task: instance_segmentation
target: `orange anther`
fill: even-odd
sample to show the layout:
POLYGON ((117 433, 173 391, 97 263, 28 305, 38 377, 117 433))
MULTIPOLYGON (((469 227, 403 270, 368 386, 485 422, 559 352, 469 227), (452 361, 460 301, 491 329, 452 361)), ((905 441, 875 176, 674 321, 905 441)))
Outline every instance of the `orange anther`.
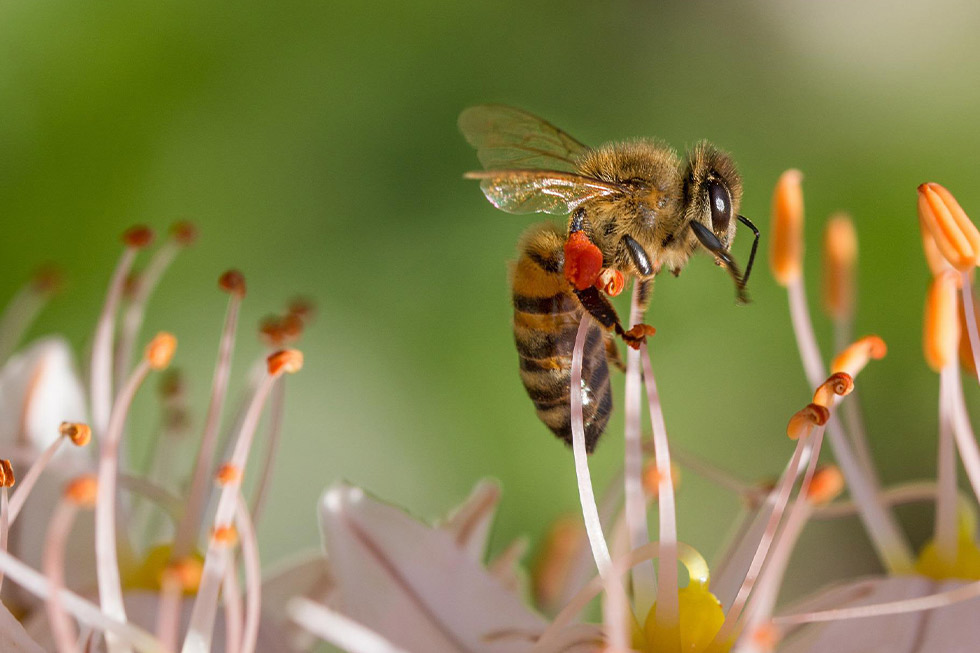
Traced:
POLYGON ((853 391, 854 385, 853 377, 844 372, 836 372, 829 377, 824 383, 819 386, 813 397, 813 403, 827 408, 831 407, 834 396, 845 396, 853 391))
POLYGON ((603 260, 602 253, 588 238, 583 231, 576 231, 569 235, 564 248, 564 276, 577 290, 583 290, 595 284, 601 272, 603 260))
POLYGON ((246 285, 244 275, 238 270, 232 269, 223 273, 219 279, 219 288, 226 292, 242 297, 246 294, 246 285))
POLYGON ((802 273, 804 204, 801 184, 803 175, 800 171, 791 169, 783 173, 777 182, 772 201, 772 227, 770 263, 773 275, 780 285, 787 286, 797 280, 802 273))
POLYGON ((824 233, 823 299, 825 308, 830 315, 837 319, 845 319, 852 315, 855 301, 855 268, 858 252, 857 234, 850 217, 845 214, 837 214, 828 220, 824 233))
POLYGON ((125 245, 132 248, 141 249, 150 245, 154 238, 154 232, 146 226, 139 225, 132 227, 125 231, 122 238, 125 245))
POLYGON ((781 638, 779 631, 775 625, 768 623, 757 626, 750 636, 752 642, 757 650, 768 653, 775 650, 781 638))
POLYGON ((242 477, 242 470, 237 466, 230 463, 226 463, 219 468, 215 476, 216 483, 221 486, 227 485, 234 482, 240 481, 242 477))
POLYGON ((61 268, 53 264, 45 264, 38 268, 34 275, 32 283, 35 292, 46 294, 52 294, 58 292, 64 283, 64 275, 61 268))
POLYGON ((282 373, 294 373, 300 370, 303 364, 303 354, 299 350, 293 349, 284 349, 270 355, 267 359, 267 367, 269 375, 276 375, 282 373))
POLYGON ((595 283, 595 287, 610 296, 618 296, 623 290, 625 286, 625 279, 622 273, 616 270, 608 268, 603 269, 595 283))
POLYGON ((59 427, 60 434, 70 439, 74 445, 81 447, 87 445, 91 439, 91 429, 87 424, 78 422, 62 422, 59 427))
POLYGON ((296 297, 291 300, 288 305, 287 310, 290 315, 294 315, 302 320, 306 321, 313 317, 313 315, 315 308, 312 300, 305 297, 296 297))
POLYGON ((164 400, 172 400, 181 396, 185 390, 185 385, 183 376, 179 369, 169 369, 160 378, 158 385, 158 391, 164 400))
POLYGON ((805 497, 811 502, 818 505, 828 503, 838 497, 844 489, 845 483, 843 475, 836 465, 825 465, 819 467, 815 470, 805 497))
POLYGON ((176 584, 186 593, 196 593, 203 575, 203 563, 199 558, 193 557, 186 557, 170 564, 163 571, 168 580, 176 584))
POLYGON ((177 344, 176 338, 171 334, 167 332, 159 332, 151 341, 147 346, 145 350, 145 357, 152 369, 157 370, 165 369, 169 364, 175 352, 177 344))
POLYGON ((0 487, 8 488, 13 486, 15 482, 15 476, 10 461, 6 459, 0 459, 0 487))
POLYGON ((960 324, 958 318, 956 282, 958 275, 951 269, 934 278, 930 286, 927 296, 923 326, 923 348, 926 361, 934 371, 939 372, 955 358, 960 338, 960 324))
POLYGON ((94 507, 96 501, 98 484, 95 475, 86 475, 75 478, 66 485, 64 492, 64 497, 68 500, 83 508, 90 508, 94 507))
POLYGON ((811 403, 793 415, 790 420, 787 427, 787 435, 790 439, 795 440, 809 435, 815 426, 821 426, 827 423, 829 419, 830 413, 826 407, 816 404, 811 403))
POLYGON ((237 543, 238 538, 236 529, 232 526, 220 526, 213 529, 212 534, 212 538, 215 543, 226 546, 232 546, 237 543))
MULTIPOLYGON (((642 475, 642 481, 643 487, 648 496, 656 499, 659 495, 661 476, 654 460, 650 460, 644 467, 642 475)), ((681 478, 681 469, 671 462, 670 468, 671 484, 675 488, 679 485, 681 478)))
POLYGON ((831 362, 831 373, 845 372, 853 378, 865 367, 870 360, 883 358, 887 352, 887 347, 885 343, 879 336, 870 335, 862 338, 850 345, 831 362))
MULTIPOLYGON (((962 272, 970 269, 977 265, 980 258, 980 233, 949 191, 937 183, 926 183, 918 186, 918 212, 922 231, 931 234, 939 251, 953 267, 962 272)), ((928 245, 924 244, 928 256, 928 245)))
POLYGON ((176 243, 182 246, 188 246, 194 243, 198 236, 198 230, 194 224, 185 220, 181 220, 170 226, 170 234, 176 243))

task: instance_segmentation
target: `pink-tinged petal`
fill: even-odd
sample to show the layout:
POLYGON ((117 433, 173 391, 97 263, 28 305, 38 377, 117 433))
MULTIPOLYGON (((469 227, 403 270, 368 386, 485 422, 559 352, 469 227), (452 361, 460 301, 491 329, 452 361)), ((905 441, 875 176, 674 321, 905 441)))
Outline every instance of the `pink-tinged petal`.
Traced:
MULTIPOLYGON (((976 650, 976 642, 980 640, 980 624, 977 599, 966 601, 928 611, 807 624, 790 631, 778 650, 782 653, 814 653, 828 651, 835 653, 890 653, 894 651, 933 651, 945 653, 968 653, 976 650)), ((963 584, 963 581, 936 581, 918 576, 897 576, 864 579, 835 586, 783 612, 787 614, 870 605, 921 597, 952 589, 963 584)))
MULTIPOLYGON (((10 446, 15 443, 26 444, 40 452, 59 436, 58 427, 62 421, 87 422, 83 387, 79 380, 71 351, 66 341, 60 338, 50 337, 38 341, 10 359, 0 372, 0 441, 10 446)), ((66 447, 69 451, 75 447, 66 447)))
POLYGON ((321 525, 326 549, 337 584, 339 607, 343 613, 397 645, 411 651, 437 653, 464 650, 480 653, 524 652, 529 649, 527 637, 514 637, 511 633, 541 633, 546 624, 466 552, 457 546, 455 538, 446 531, 428 527, 395 508, 368 497, 358 489, 340 483, 326 492, 321 501, 321 525))
MULTIPOLYGON (((160 595, 152 592, 138 591, 124 593, 124 600, 128 621, 148 631, 153 632, 160 603, 160 595)), ((271 619, 263 618, 260 625, 256 650, 265 653, 294 653, 283 633, 271 619)), ((26 623, 27 632, 44 648, 24 650, 55 650, 50 628, 45 611, 41 610, 34 613, 26 623)), ((212 650, 217 653, 225 650, 225 625, 223 619, 218 619, 216 623, 212 650)), ((192 597, 183 599, 181 606, 180 629, 181 639, 186 630, 193 605, 192 597)), ((94 647, 92 653, 101 653, 105 650, 103 641, 99 638, 99 645, 94 647)), ((6 653, 7 649, 0 647, 0 651, 6 653)))
POLYGON ((458 546, 469 554, 474 560, 482 561, 485 555, 490 531, 500 497, 500 488, 496 481, 486 479, 479 482, 466 500, 452 512, 440 527, 452 534, 458 546))
POLYGON ((316 551, 303 554, 279 564, 271 572, 266 574, 262 587, 262 614, 282 629, 295 650, 304 651, 311 649, 316 642, 316 638, 311 634, 291 621, 287 613, 287 603, 295 597, 303 597, 321 604, 331 605, 331 597, 335 589, 335 584, 326 559, 322 552, 316 551))
POLYGON ((30 637, 22 625, 18 622, 4 605, 0 602, 0 651, 7 653, 44 653, 44 649, 30 637))

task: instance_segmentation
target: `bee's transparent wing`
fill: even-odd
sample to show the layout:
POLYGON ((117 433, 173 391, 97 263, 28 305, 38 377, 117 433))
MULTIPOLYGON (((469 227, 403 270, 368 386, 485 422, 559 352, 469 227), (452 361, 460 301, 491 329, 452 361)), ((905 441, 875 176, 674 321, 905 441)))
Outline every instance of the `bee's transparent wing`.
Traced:
POLYGON ((480 180, 482 190, 489 201, 500 210, 516 214, 541 212, 556 215, 563 215, 573 212, 582 202, 623 192, 619 186, 588 177, 559 171, 541 170, 488 170, 488 171, 466 173, 466 178, 480 180))
POLYGON ((459 128, 467 140, 477 151, 478 158, 485 169, 537 169, 573 172, 577 169, 576 161, 588 150, 586 146, 551 124, 525 111, 502 105, 480 105, 465 109, 460 115, 458 121, 459 128))

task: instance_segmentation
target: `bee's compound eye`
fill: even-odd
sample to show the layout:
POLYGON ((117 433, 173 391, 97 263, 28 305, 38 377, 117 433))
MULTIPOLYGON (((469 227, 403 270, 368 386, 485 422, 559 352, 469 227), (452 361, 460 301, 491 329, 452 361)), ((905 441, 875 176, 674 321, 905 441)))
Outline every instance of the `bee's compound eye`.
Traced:
POLYGON ((728 230, 732 215, 731 199, 727 188, 722 184, 714 180, 710 180, 707 184, 709 202, 711 211, 712 225, 715 232, 725 232, 728 230))

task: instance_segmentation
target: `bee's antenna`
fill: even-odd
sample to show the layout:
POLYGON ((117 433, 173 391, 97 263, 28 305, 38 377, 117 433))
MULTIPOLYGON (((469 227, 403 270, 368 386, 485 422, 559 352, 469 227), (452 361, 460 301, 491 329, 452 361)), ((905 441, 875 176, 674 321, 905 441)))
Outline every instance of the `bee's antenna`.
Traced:
POLYGON ((744 276, 741 281, 742 286, 746 286, 752 269, 760 237, 760 232, 750 220, 741 215, 737 216, 738 221, 747 226, 754 233, 754 239, 750 254, 750 257, 745 272, 744 276))
POLYGON ((690 225, 694 233, 703 246, 718 258, 726 266, 736 285, 737 302, 741 304, 749 303, 749 299, 744 284, 747 274, 743 277, 734 259, 714 233, 699 222, 691 221, 690 225))

